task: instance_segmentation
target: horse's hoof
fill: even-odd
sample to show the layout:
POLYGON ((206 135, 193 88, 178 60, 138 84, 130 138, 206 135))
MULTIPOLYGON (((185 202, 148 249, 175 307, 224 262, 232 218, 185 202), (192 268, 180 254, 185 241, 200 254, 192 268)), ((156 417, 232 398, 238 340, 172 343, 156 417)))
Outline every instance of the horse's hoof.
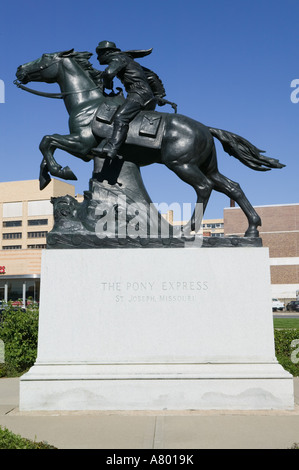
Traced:
POLYGON ((72 180, 77 180, 77 178, 76 176, 68 166, 67 166, 63 168, 59 171, 59 177, 63 178, 61 179, 72 180))
POLYGON ((249 229, 245 232, 244 237, 249 238, 258 238, 259 236, 259 231, 255 228, 251 228, 249 229))
POLYGON ((41 190, 45 189, 48 185, 50 183, 51 179, 51 178, 49 174, 45 176, 41 175, 39 179, 40 184, 39 187, 40 185, 40 190, 41 190))

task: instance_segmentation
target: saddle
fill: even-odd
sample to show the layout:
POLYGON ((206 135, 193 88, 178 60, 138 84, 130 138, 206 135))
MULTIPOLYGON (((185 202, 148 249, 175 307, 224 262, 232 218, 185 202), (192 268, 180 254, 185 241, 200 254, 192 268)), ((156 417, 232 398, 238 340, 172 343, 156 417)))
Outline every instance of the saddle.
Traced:
MULTIPOLYGON (((130 123, 125 143, 127 144, 159 149, 161 148, 163 133, 165 125, 166 113, 162 113, 155 111, 148 111, 144 110, 139 113, 130 123)), ((92 131, 96 138, 110 138, 113 130, 113 119, 119 107, 119 105, 109 103, 109 101, 104 101, 98 108, 93 119, 92 126, 92 131)))

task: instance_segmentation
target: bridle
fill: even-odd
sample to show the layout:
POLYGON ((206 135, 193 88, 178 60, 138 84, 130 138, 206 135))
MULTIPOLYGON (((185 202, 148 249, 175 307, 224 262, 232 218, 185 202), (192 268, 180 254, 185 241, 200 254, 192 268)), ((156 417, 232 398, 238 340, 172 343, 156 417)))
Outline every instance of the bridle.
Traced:
POLYGON ((16 79, 13 83, 19 88, 20 88, 25 91, 29 92, 36 95, 45 97, 50 98, 62 99, 68 95, 72 94, 76 94, 85 92, 89 92, 97 89, 102 87, 100 85, 96 86, 93 88, 83 90, 67 92, 55 93, 50 93, 39 91, 26 87, 23 85, 16 79))
MULTIPOLYGON (((54 93, 49 93, 36 90, 27 87, 22 84, 16 79, 13 83, 19 88, 23 90, 36 95, 45 97, 49 98, 62 99, 67 96, 73 94, 77 94, 85 92, 88 92, 101 88, 101 85, 98 85, 92 88, 83 90, 66 92, 54 93)), ((39 66, 38 71, 31 72, 31 75, 37 74, 37 72, 42 71, 46 69, 59 62, 60 62, 60 60, 56 60, 51 63, 51 64, 39 66)))

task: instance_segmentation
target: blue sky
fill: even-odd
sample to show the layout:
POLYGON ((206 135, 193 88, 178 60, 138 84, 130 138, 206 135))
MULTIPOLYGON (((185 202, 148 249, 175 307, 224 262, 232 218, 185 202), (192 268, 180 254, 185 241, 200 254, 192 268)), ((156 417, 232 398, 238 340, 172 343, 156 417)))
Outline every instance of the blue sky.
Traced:
MULTIPOLYGON (((299 145, 299 105, 291 102, 291 81, 299 78, 299 4, 298 0, 152 0, 148 2, 140 0, 115 0, 111 2, 85 0, 81 2, 66 0, 36 1, 4 0, 1 4, 0 78, 5 84, 5 103, 0 103, 0 148, 1 164, 0 181, 9 181, 38 178, 41 157, 39 143, 44 135, 55 133, 68 134, 68 116, 62 100, 52 100, 31 95, 16 88, 13 83, 18 65, 39 58, 43 53, 71 49, 94 52, 98 42, 104 39, 113 41, 123 50, 154 47, 152 54, 141 60, 143 65, 156 71, 163 81, 167 94, 166 99, 178 103, 178 111, 211 127, 217 127, 239 134, 287 165, 285 169, 262 173, 251 170, 225 153, 220 144, 216 143, 220 171, 231 179, 238 182, 253 205, 298 203, 299 145)), ((162 165, 153 165, 141 170, 145 185, 154 203, 195 202, 195 191, 162 165)), ((58 162, 64 166, 68 164, 77 175, 76 192, 82 193, 87 188, 93 166, 59 150, 55 154, 58 162)), ((226 196, 213 192, 205 217, 221 217, 229 202, 226 196)), ((57 85, 33 83, 35 87, 49 92, 58 91, 57 85)), ((101 69, 95 55, 90 59, 95 67, 101 69)), ((172 112, 171 107, 160 110, 172 112)))

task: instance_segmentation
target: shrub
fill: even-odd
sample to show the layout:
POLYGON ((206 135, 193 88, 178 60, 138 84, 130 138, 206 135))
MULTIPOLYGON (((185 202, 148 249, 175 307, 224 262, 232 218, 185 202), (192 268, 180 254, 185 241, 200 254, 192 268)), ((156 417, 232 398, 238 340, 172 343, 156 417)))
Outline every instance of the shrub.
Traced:
POLYGON ((292 447, 289 449, 299 449, 299 444, 295 443, 294 443, 292 447))
POLYGON ((280 330, 274 329, 275 346, 276 356, 279 363, 289 372, 294 376, 299 376, 299 344, 294 348, 291 343, 295 340, 299 340, 299 329, 284 329, 280 330), (295 359, 297 363, 294 362, 294 357, 292 356, 292 352, 296 356, 295 359))
POLYGON ((36 359, 37 351, 38 325, 38 309, 27 309, 25 313, 22 309, 16 309, 10 305, 3 311, 0 326, 0 339, 4 342, 5 350, 5 364, 0 364, 0 375, 17 375, 31 367, 34 363, 36 359))
POLYGON ((37 442, 29 440, 30 439, 23 438, 19 435, 13 433, 6 428, 0 428, 0 449, 53 449, 57 449, 50 445, 45 442, 37 442))

